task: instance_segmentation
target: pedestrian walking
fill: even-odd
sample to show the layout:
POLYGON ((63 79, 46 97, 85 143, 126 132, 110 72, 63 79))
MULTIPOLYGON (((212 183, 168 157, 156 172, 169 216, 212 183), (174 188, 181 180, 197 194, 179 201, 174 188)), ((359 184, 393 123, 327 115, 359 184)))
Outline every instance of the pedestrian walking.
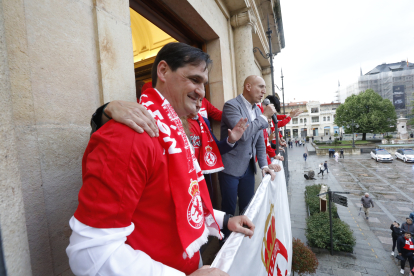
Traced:
POLYGON ((406 222, 401 225, 401 230, 404 230, 402 231, 413 233, 414 231, 414 227, 413 220, 409 217, 407 217, 406 220, 406 222))
POLYGON ((412 237, 410 232, 405 232, 403 236, 400 236, 397 240, 397 248, 399 252, 399 258, 401 261, 401 268, 400 273, 404 275, 404 269, 406 260, 408 259, 410 267, 410 271, 412 271, 414 264, 414 254, 413 256, 414 250, 414 245, 412 237))
POLYGON ((334 155, 335 157, 335 161, 338 162, 339 156, 338 152, 337 151, 334 155))
POLYGON ((361 198, 361 202, 367 221, 369 218, 369 210, 371 207, 371 205, 373 209, 374 208, 374 204, 372 200, 369 196, 369 193, 365 193, 365 195, 361 198))
POLYGON ((304 148, 305 146, 306 140, 305 139, 302 145, 304 148))
POLYGON ((328 164, 326 160, 324 164, 323 163, 324 169, 324 170, 328 171, 326 172, 329 173, 328 166, 328 164))
POLYGON ((324 167, 323 163, 320 163, 319 166, 319 171, 318 176, 321 172, 322 173, 322 177, 323 177, 324 171, 324 167))
POLYGON ((344 158, 344 151, 342 147, 340 150, 340 157, 344 158))
POLYGON ((393 242, 392 248, 391 255, 394 256, 395 246, 396 248, 397 239, 402 235, 402 231, 398 222, 395 221, 391 224, 390 228, 392 232, 391 234, 393 242))
POLYGON ((306 152, 303 154, 303 156, 306 163, 307 156, 308 156, 306 152))
POLYGON ((302 142, 303 141, 299 140, 299 146, 302 146, 302 142))

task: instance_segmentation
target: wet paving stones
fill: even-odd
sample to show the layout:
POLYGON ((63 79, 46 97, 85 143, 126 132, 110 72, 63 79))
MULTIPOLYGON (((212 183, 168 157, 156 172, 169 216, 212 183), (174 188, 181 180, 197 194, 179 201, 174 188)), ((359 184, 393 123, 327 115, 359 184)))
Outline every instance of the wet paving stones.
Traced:
MULTIPOLYGON (((315 275, 401 275, 395 258, 390 255, 392 245, 391 232, 389 228, 393 220, 404 222, 406 217, 414 210, 414 165, 396 161, 392 163, 378 163, 367 154, 362 155, 348 156, 338 162, 325 156, 311 155, 305 163, 301 157, 303 152, 294 148, 289 150, 289 167, 291 174, 288 190, 297 192, 304 189, 305 185, 318 184, 327 184, 335 191, 348 191, 348 207, 337 206, 339 217, 350 226, 356 239, 356 245, 353 253, 334 252, 332 257, 327 250, 313 249, 317 256, 320 264, 315 275), (325 177, 318 176, 316 181, 306 181, 301 174, 294 174, 302 171, 317 168, 317 164, 328 160, 329 175, 325 173, 325 177), (360 211, 360 199, 367 191, 373 199, 375 207, 370 209, 370 218, 366 221, 364 213, 360 211)), ((292 221, 301 212, 306 214, 306 210, 292 206, 291 202, 291 213, 292 221)), ((295 228, 292 223, 293 236, 304 238, 304 229, 295 228)), ((407 263, 405 275, 409 275, 407 263)))

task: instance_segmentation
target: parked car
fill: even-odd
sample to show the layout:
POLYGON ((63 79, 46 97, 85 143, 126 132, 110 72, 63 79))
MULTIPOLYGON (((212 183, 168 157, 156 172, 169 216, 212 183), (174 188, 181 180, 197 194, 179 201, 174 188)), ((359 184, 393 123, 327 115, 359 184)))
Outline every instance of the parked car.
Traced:
POLYGON ((390 153, 389 153, 384 149, 373 149, 371 152, 371 158, 375 159, 378 162, 392 162, 393 160, 393 158, 390 153))
POLYGON ((398 159, 400 159, 404 161, 405 162, 414 162, 414 150, 412 149, 400 149, 396 151, 395 156, 398 159))

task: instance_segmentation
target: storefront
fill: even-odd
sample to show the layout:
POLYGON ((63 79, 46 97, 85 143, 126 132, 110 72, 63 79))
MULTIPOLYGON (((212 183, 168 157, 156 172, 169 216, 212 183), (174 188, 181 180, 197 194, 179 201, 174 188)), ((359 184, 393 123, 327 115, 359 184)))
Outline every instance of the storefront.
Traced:
POLYGON ((318 128, 314 128, 312 129, 313 131, 313 135, 314 137, 318 136, 318 128))

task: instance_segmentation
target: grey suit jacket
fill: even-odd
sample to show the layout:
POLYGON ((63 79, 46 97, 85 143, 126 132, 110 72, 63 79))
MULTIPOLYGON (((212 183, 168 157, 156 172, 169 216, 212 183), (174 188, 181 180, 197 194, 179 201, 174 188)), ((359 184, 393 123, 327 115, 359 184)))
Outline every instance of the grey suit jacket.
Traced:
MULTIPOLYGON (((267 162, 265 146, 263 134, 263 129, 268 128, 268 123, 264 118, 260 116, 262 114, 260 108, 256 106, 254 108, 256 115, 256 119, 252 122, 241 95, 239 96, 226 102, 223 108, 223 111, 221 125, 221 139, 227 137, 228 133, 228 129, 233 129, 241 118, 247 118, 249 126, 248 127, 238 142, 237 148, 222 155, 222 159, 224 166, 223 172, 230 175, 238 177, 243 176, 248 167, 251 157, 255 162, 256 154, 257 156, 260 167, 267 166, 267 162)), ((256 165, 255 167, 255 174, 256 172, 256 165)))

